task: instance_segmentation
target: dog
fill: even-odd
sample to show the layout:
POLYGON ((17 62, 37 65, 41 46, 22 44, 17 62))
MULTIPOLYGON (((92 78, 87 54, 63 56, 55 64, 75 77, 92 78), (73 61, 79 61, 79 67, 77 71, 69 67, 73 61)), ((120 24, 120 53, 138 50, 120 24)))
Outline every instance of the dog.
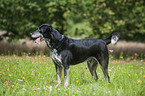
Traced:
POLYGON ((98 80, 96 69, 99 63, 106 79, 109 84, 110 82, 110 81, 108 73, 108 67, 109 57, 107 45, 111 43, 114 44, 119 40, 120 34, 119 32, 112 32, 110 36, 105 39, 98 39, 94 38, 80 39, 79 40, 73 39, 70 38, 61 34, 49 24, 42 24, 38 29, 38 30, 32 33, 30 33, 32 37, 33 38, 37 38, 36 41, 39 45, 41 40, 45 40, 46 43, 50 50, 50 55, 55 65, 56 70, 57 80, 58 84, 61 84, 61 81, 62 69, 64 69, 64 86, 68 86, 69 84, 69 69, 70 65, 74 65, 78 64, 87 60, 87 62, 88 68, 91 74, 96 81, 98 80))

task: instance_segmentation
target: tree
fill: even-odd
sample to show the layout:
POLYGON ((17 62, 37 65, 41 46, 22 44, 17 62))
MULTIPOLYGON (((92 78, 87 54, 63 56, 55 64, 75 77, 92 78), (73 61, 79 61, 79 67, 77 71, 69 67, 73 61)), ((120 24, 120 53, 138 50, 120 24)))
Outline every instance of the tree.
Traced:
POLYGON ((124 39, 135 39, 135 40, 140 38, 141 40, 145 40, 145 5, 145 1, 141 0, 91 0, 90 2, 84 3, 85 8, 84 6, 85 11, 83 11, 84 17, 84 18, 88 19, 93 30, 93 34, 90 34, 91 38, 93 36, 98 36, 99 38, 103 38, 107 35, 114 30, 120 31, 121 33, 121 38, 124 39))
POLYGON ((45 24, 46 23, 55 26, 59 31, 59 32, 63 33, 65 29, 65 20, 64 16, 63 16, 66 10, 62 7, 65 6, 65 3, 63 3, 58 0, 59 1, 35 0, 1 0, 0 3, 0 30, 4 30, 5 32, 5 34, 3 34, 3 37, 9 37, 9 41, 10 41, 14 39, 25 38, 28 36, 30 37, 29 33, 32 32, 38 28, 41 24, 45 24))
MULTIPOLYGON (((67 32, 67 30, 69 30, 70 26, 74 26, 80 23, 89 22, 89 27, 93 30, 89 32, 88 31, 88 27, 82 24, 81 31, 77 28, 76 29, 75 35, 86 34, 88 38, 89 37, 100 38, 104 38, 109 35, 112 31, 116 30, 121 32, 121 38, 124 39, 132 39, 136 40, 139 39, 143 41, 145 36, 145 1, 141 0, 30 0, 1 0, 0 3, 0 30, 4 30, 6 32, 0 37, 9 37, 9 41, 10 40, 22 38, 30 37, 29 33, 35 30, 42 24, 46 23, 51 25, 55 28, 61 33, 63 34, 67 32), (72 25, 68 25, 70 21, 71 21, 75 22, 70 24, 72 25)), ((70 34, 72 33, 67 33, 70 34)))

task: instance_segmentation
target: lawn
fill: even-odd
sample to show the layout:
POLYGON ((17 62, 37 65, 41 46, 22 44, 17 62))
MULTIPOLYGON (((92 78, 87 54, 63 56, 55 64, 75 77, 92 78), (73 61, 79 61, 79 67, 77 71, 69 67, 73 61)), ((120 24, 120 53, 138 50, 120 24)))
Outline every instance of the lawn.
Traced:
POLYGON ((70 84, 68 87, 64 87, 63 84, 59 86, 55 86, 57 85, 56 81, 56 77, 55 68, 51 59, 48 57, 44 55, 38 56, 29 56, 25 54, 22 56, 0 56, 0 96, 34 96, 38 95, 38 96, 42 95, 47 96, 144 96, 145 94, 145 61, 143 60, 139 60, 131 59, 127 61, 122 58, 118 60, 111 59, 109 65, 109 71, 111 82, 110 84, 106 83, 106 81, 102 72, 99 65, 98 69, 97 67, 97 71, 99 79, 97 82, 94 81, 90 74, 86 65, 86 63, 82 63, 78 65, 74 66, 70 66, 70 84))

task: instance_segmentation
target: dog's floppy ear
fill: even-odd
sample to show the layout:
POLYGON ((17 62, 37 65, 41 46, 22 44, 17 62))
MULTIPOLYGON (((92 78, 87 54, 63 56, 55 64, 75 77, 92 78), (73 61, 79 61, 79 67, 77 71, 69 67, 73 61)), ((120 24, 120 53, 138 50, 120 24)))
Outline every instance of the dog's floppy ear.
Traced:
POLYGON ((38 28, 41 30, 42 34, 47 32, 47 33, 52 31, 52 26, 47 24, 43 24, 38 28))
POLYGON ((51 25, 48 25, 47 30, 46 28, 46 32, 51 32, 53 28, 51 25))

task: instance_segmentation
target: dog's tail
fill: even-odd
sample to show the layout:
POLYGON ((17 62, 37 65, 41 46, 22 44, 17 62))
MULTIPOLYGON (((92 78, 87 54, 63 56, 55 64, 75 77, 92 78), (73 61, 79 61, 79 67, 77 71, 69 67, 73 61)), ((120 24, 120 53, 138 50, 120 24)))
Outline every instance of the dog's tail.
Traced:
POLYGON ((120 35, 120 32, 112 32, 110 36, 105 39, 102 39, 106 42, 107 46, 109 43, 116 44, 119 39, 120 35))

